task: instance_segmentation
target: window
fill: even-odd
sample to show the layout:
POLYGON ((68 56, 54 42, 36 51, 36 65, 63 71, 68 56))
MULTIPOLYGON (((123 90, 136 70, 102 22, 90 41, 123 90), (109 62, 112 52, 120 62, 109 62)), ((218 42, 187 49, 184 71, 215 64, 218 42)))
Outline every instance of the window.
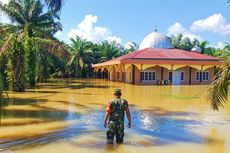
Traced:
POLYGON ((144 71, 146 72, 141 72, 141 80, 144 81, 151 81, 155 80, 156 74, 155 72, 151 71, 144 71))
POLYGON ((169 80, 172 81, 172 72, 169 72, 169 80))
POLYGON ((144 80, 148 80, 148 72, 144 72, 144 80))
POLYGON ((141 72, 141 80, 144 80, 144 72, 141 72))
POLYGON ((184 72, 181 72, 181 81, 184 81, 184 72))
POLYGON ((149 80, 155 80, 155 72, 149 72, 149 80))
POLYGON ((209 72, 205 71, 206 72, 196 72, 196 80, 199 81, 199 80, 208 81, 209 79, 209 72))
POLYGON ((200 79, 200 72, 196 72, 196 81, 199 81, 200 79))
POLYGON ((209 80, 209 73, 207 72, 203 72, 202 76, 202 80, 207 81, 209 80))

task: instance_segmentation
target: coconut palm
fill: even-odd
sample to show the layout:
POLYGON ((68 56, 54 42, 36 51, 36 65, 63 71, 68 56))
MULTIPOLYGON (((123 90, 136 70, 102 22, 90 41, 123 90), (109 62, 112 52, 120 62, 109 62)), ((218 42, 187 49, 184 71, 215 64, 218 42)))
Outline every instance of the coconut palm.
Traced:
POLYGON ((69 51, 72 56, 71 60, 68 63, 69 68, 70 66, 72 77, 76 77, 77 74, 77 77, 86 77, 86 74, 87 68, 89 72, 89 70, 91 66, 91 62, 92 64, 94 61, 92 49, 93 43, 85 39, 79 38, 81 37, 76 37, 74 40, 72 37, 71 42, 71 43, 69 47, 69 51))
POLYGON ((179 35, 173 35, 169 37, 169 38, 171 42, 172 48, 179 48, 177 49, 181 48, 181 44, 183 39, 182 40, 183 36, 182 34, 177 34, 179 35))
POLYGON ((59 19, 59 13, 64 3, 64 0, 45 0, 46 3, 50 11, 54 12, 55 16, 59 19))
POLYGON ((201 54, 204 54, 207 46, 209 43, 208 41, 201 41, 203 42, 199 42, 198 47, 202 48, 201 49, 201 54))
MULTIPOLYGON (((35 69, 36 63, 36 53, 40 48, 44 48, 48 52, 59 56, 68 55, 68 52, 64 49, 63 45, 53 38, 53 34, 59 30, 61 30, 61 24, 55 21, 53 16, 53 12, 50 11, 43 13, 43 6, 40 0, 10 0, 8 4, 4 5, 5 4, 0 4, 0 11, 6 14, 12 22, 12 24, 0 24, 0 34, 5 34, 4 38, 4 42, 1 49, 0 53, 3 53, 7 51, 11 50, 12 40, 15 39, 14 43, 15 42, 23 42, 23 54, 25 54, 24 59, 26 56, 26 77, 30 85, 35 85, 36 67, 35 69)), ((15 88, 12 90, 17 90, 23 91, 23 88, 15 88)), ((17 85, 19 83, 13 82, 17 85)), ((23 64, 22 62, 19 64, 23 64)))
POLYGON ((106 61, 119 56, 121 54, 119 46, 118 47, 116 42, 112 42, 104 41, 102 43, 98 45, 100 53, 100 57, 99 61, 102 62, 106 61))
POLYGON ((230 55, 229 57, 230 49, 230 45, 226 45, 222 52, 224 52, 226 53, 224 57, 222 55, 221 59, 224 61, 222 65, 218 68, 218 72, 216 74, 212 83, 209 87, 208 94, 208 99, 211 104, 211 105, 214 110, 218 110, 220 106, 223 106, 223 102, 224 103, 227 101, 228 97, 228 87, 229 81, 228 81, 230 77, 230 55))

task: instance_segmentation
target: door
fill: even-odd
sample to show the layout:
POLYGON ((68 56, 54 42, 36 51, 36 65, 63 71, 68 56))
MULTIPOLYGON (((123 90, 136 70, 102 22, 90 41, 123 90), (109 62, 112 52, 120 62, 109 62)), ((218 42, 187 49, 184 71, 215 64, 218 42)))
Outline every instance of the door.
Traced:
POLYGON ((173 71, 172 78, 172 84, 175 85, 180 85, 181 83, 181 71, 173 71))

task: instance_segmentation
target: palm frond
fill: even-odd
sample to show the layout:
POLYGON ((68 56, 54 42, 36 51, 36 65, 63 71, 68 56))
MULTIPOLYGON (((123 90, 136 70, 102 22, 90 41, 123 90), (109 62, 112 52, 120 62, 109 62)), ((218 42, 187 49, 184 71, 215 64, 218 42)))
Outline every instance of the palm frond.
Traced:
POLYGON ((18 33, 21 31, 19 26, 8 24, 0 24, 0 34, 1 36, 5 36, 9 34, 18 33))
POLYGON ((11 45, 11 41, 14 36, 15 35, 10 35, 9 37, 8 35, 6 42, 5 40, 0 50, 0 56, 3 52, 4 53, 9 50, 9 49, 11 45))
POLYGON ((208 100, 210 103, 213 110, 217 110, 220 108, 218 107, 223 107, 223 103, 225 103, 227 101, 228 97, 228 83, 230 71, 230 60, 226 60, 223 65, 219 68, 219 70, 215 76, 213 81, 211 85, 209 86, 208 91, 208 100))
POLYGON ((76 54, 72 56, 70 60, 67 64, 67 66, 71 67, 72 66, 76 64, 77 62, 78 54, 76 54))
POLYGON ((5 5, 1 3, 0 4, 0 11, 6 15, 11 21, 12 22, 23 24, 25 24, 26 23, 23 11, 23 9, 19 3, 17 3, 19 2, 15 0, 11 0, 8 2, 10 3, 6 5, 5 3, 5 5))
POLYGON ((60 11, 64 3, 64 0, 45 0, 47 5, 48 5, 49 11, 50 9, 59 20, 59 14, 58 14, 60 11))
POLYGON ((70 55, 69 53, 63 44, 61 44, 61 42, 49 39, 47 39, 36 37, 34 37, 29 39, 33 40, 32 41, 32 43, 36 44, 40 47, 46 50, 51 54, 59 57, 62 58, 70 59, 70 55))

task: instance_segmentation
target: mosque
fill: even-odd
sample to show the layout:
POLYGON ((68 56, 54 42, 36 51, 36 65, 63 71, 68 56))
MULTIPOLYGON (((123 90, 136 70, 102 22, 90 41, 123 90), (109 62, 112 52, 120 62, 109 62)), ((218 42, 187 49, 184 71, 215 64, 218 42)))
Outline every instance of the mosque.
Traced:
POLYGON ((92 66, 97 77, 98 78, 106 79, 110 81, 116 81, 140 85, 166 85, 170 84, 175 85, 186 85, 209 84, 213 81, 214 74, 215 67, 221 64, 221 61, 217 58, 203 54, 201 54, 201 49, 196 46, 190 51, 183 50, 179 49, 172 49, 171 44, 167 36, 165 36, 156 31, 154 31, 146 36, 141 43, 138 50, 102 63, 93 64, 92 66))

